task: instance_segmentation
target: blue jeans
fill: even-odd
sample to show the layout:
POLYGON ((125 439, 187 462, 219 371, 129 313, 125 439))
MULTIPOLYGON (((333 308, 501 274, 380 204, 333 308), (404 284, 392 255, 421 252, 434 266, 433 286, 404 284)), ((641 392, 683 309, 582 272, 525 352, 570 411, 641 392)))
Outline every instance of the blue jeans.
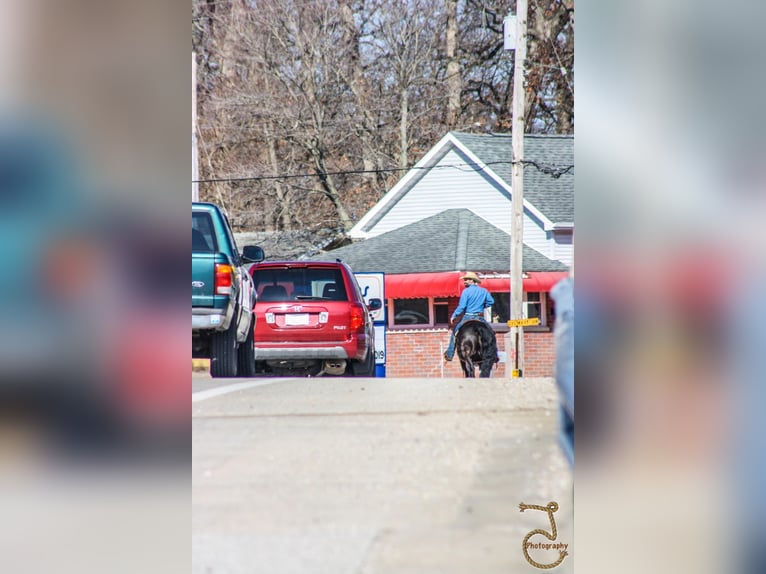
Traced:
POLYGON ((445 355, 451 358, 454 357, 456 341, 456 334, 460 327, 467 321, 479 319, 484 321, 484 313, 465 313, 461 319, 453 328, 451 332, 448 346, 445 355))

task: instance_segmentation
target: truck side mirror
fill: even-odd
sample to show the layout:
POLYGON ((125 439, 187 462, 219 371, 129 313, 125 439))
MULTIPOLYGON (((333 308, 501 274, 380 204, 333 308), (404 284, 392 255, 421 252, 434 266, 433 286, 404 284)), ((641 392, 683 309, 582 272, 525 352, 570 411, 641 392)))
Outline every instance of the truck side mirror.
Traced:
POLYGON ((265 255, 263 250, 260 246, 248 245, 243 248, 242 254, 242 258, 246 261, 251 263, 255 263, 265 260, 265 255))
POLYGON ((382 308, 382 303, 381 299, 377 298, 370 298, 367 304, 369 312, 370 311, 374 311, 378 310, 382 308))

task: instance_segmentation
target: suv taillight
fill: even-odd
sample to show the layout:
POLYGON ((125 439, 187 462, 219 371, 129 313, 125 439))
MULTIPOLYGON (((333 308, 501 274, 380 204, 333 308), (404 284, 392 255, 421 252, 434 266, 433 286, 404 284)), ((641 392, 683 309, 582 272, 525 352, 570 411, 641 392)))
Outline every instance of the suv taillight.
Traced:
POLYGON ((350 308, 350 329, 352 332, 361 330, 365 324, 364 314, 364 310, 361 306, 357 304, 353 304, 350 308))
POLYGON ((215 264, 215 295, 229 295, 232 293, 233 275, 233 269, 231 265, 225 264, 215 264))

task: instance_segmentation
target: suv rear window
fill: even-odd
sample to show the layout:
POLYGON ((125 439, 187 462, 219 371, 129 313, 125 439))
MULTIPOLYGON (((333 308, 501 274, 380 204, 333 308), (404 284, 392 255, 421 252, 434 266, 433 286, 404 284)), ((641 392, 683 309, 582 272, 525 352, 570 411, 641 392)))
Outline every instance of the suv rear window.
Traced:
POLYGON ((217 249, 212 219, 208 213, 200 212, 192 212, 192 252, 203 253, 207 253, 212 252, 217 249))
POLYGON ((255 270, 253 274, 258 301, 332 300, 341 301, 347 301, 348 299, 341 271, 336 268, 280 268, 255 270))

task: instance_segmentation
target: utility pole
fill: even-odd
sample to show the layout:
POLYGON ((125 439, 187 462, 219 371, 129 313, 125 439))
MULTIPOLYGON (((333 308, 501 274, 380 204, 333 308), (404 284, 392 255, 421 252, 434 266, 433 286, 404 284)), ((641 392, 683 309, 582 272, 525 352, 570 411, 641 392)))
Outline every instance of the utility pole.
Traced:
POLYGON ((198 164, 197 127, 197 102, 196 57, 196 53, 192 52, 192 57, 192 157, 192 167, 193 171, 192 178, 192 201, 195 202, 199 200, 198 182, 198 164))
POLYGON ((523 264, 523 171, 525 116, 525 65, 527 50, 526 42, 527 28, 527 0, 516 0, 516 15, 505 18, 505 50, 515 50, 512 110, 512 211, 510 257, 510 267, 511 323, 515 322, 509 331, 514 351, 514 366, 511 373, 512 377, 521 377, 524 369, 524 351, 523 328, 517 322, 523 318, 523 285, 522 280, 523 264))

